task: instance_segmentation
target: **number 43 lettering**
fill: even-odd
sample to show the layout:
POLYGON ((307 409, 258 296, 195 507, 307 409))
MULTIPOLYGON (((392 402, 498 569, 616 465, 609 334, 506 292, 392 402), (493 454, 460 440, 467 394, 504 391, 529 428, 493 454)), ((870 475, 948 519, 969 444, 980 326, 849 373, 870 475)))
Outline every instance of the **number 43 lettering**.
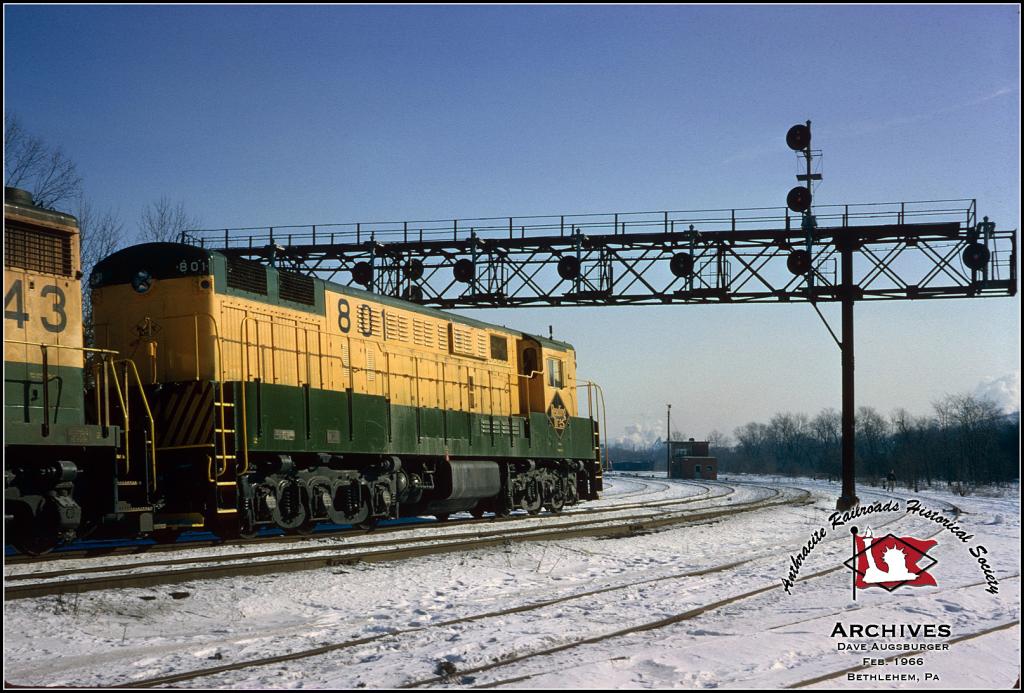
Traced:
MULTIPOLYGON (((25 310, 23 283, 21 279, 14 281, 4 298, 4 319, 16 321, 18 329, 23 329, 30 316, 25 310)), ((43 297, 54 295, 52 307, 56 317, 56 321, 51 321, 46 315, 41 318, 42 325, 49 332, 58 333, 63 331, 67 324, 67 316, 65 310, 66 298, 61 288, 54 285, 50 285, 43 288, 40 294, 43 297)))

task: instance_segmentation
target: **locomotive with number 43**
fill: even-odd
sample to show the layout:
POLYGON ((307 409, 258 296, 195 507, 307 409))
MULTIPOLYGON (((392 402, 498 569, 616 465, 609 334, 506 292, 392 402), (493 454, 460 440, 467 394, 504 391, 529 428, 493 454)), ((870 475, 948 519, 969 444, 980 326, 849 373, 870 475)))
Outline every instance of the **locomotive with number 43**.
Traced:
POLYGON ((90 278, 95 348, 83 348, 75 219, 7 198, 5 205, 5 355, 6 364, 5 472, 9 538, 31 551, 98 529, 106 535, 148 534, 169 539, 186 530, 208 529, 224 536, 251 536, 264 527, 307 533, 318 523, 370 526, 381 519, 415 515, 471 514, 552 511, 599 495, 602 483, 599 432, 592 410, 582 417, 577 410, 583 391, 591 403, 590 383, 577 383, 575 353, 570 345, 185 244, 151 243, 120 250, 96 264, 90 278), (33 265, 34 257, 60 250, 72 259, 53 264, 33 265), (10 228, 28 239, 12 247, 10 228))

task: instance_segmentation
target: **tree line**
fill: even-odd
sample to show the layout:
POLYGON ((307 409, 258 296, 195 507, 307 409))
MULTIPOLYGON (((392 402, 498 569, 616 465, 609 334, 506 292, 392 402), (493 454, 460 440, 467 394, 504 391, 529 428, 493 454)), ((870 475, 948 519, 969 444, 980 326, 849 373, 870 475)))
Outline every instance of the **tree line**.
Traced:
MULTIPOLYGON (((931 414, 916 416, 901 407, 887 416, 870 406, 858 407, 855 418, 855 461, 857 478, 879 486, 892 471, 900 485, 915 489, 936 483, 948 483, 962 490, 978 484, 1002 484, 1019 478, 1020 413, 1004 414, 993 401, 968 394, 948 395, 933 404, 931 414)), ((715 430, 708 435, 712 455, 718 458, 720 472, 809 476, 839 480, 841 476, 841 413, 829 407, 812 417, 802 413, 777 413, 766 422, 751 422, 735 429, 732 437, 715 430)), ((660 439, 647 448, 609 446, 610 459, 633 468, 665 469, 665 445, 660 439)))
MULTIPOLYGON (((855 417, 856 470, 858 478, 877 485, 892 472, 901 485, 915 488, 940 481, 960 487, 982 484, 1002 484, 1019 478, 1019 450, 1020 428, 1019 412, 1006 416, 993 401, 968 394, 948 395, 933 404, 933 413, 917 417, 901 407, 886 417, 873 407, 859 407, 855 417)), ((719 448, 720 468, 728 471, 838 478, 841 470, 841 414, 831 407, 810 418, 804 413, 778 413, 766 423, 752 422, 735 429, 735 444, 729 448, 719 448)))

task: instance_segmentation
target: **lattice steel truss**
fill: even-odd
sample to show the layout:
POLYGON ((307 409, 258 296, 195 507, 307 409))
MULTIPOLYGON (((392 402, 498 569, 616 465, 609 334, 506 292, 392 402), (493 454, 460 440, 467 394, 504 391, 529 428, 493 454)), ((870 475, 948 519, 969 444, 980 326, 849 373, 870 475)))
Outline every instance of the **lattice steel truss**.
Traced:
POLYGON ((183 239, 235 256, 273 261, 281 267, 442 308, 779 302, 792 301, 841 301, 849 286, 851 300, 931 299, 1014 295, 1016 291, 1016 230, 998 230, 985 219, 978 223, 975 200, 934 201, 815 207, 817 226, 809 235, 788 209, 771 208, 578 215, 191 231, 183 239), (852 283, 842 281, 843 250, 850 258, 852 283))

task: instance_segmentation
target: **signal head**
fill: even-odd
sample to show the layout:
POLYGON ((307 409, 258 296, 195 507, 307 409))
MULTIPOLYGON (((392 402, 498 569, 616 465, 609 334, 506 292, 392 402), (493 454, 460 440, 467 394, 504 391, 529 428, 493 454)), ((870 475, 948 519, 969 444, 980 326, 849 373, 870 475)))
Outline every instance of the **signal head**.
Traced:
POLYGON ((797 275, 802 275, 810 271, 812 264, 812 259, 810 253, 805 250, 793 250, 787 259, 787 267, 792 274, 797 275))
POLYGON ((796 151, 802 151, 809 148, 811 140, 811 132, 809 127, 805 124, 798 124, 791 127, 787 133, 786 138, 787 145, 792 149, 796 151))
POLYGON ((962 254, 962 260, 965 265, 971 269, 977 271, 983 270, 986 266, 991 258, 991 253, 985 245, 975 242, 967 245, 962 254))
POLYGON ((353 266, 352 271, 352 279, 363 286, 369 286, 372 280, 373 271, 371 266, 368 262, 360 261, 353 266))
POLYGON ((807 187, 801 186, 797 186, 791 189, 787 197, 787 205, 789 209, 795 212, 800 213, 807 211, 810 207, 811 201, 811 196, 810 191, 807 187))
POLYGON ((692 256, 688 253, 677 253, 670 259, 670 269, 674 276, 679 277, 686 277, 692 274, 694 267, 694 261, 692 256))
POLYGON ((579 276, 580 272, 580 260, 574 256, 567 256, 562 257, 558 262, 557 267, 558 273, 561 278, 567 280, 572 280, 579 276))
POLYGON ((453 273, 456 280, 463 283, 469 283, 475 278, 475 266, 471 260, 463 258, 457 261, 453 267, 453 273))

